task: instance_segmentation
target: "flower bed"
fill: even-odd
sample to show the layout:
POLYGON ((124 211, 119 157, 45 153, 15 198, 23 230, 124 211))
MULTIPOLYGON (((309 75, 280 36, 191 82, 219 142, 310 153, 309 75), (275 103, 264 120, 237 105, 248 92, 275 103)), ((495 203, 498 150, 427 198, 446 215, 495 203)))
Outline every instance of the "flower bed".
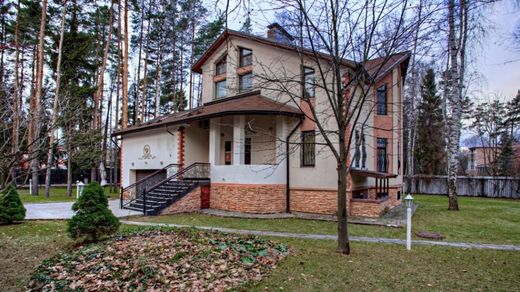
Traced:
POLYGON ((140 290, 176 290, 193 291, 215 290, 220 291, 236 287, 251 281, 258 281, 268 274, 287 253, 286 245, 255 237, 247 237, 183 229, 181 230, 150 230, 120 236, 108 242, 83 247, 73 253, 63 253, 51 259, 45 260, 37 269, 28 285, 29 290, 59 291, 64 290, 108 290, 117 291, 140 290))

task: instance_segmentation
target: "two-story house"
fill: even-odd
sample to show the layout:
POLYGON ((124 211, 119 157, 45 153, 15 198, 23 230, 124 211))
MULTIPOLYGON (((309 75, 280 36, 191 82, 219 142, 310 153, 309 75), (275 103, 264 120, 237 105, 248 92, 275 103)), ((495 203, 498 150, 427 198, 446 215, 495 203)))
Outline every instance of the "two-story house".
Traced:
MULTIPOLYGON (((287 96, 272 80, 292 79, 295 94, 301 92, 313 101, 320 113, 327 113, 325 91, 318 85, 321 79, 315 62, 323 62, 325 67, 331 56, 303 52, 291 44, 291 36, 277 24, 270 26, 266 38, 227 29, 193 66, 191 70, 202 75, 202 105, 194 109, 170 114, 115 132, 122 140, 121 147, 122 207, 141 209, 147 204, 147 208, 162 212, 192 211, 202 207, 230 211, 250 213, 304 212, 308 213, 335 214, 337 207, 337 181, 336 160, 329 150, 319 142, 322 138, 307 111, 305 104, 287 96), (192 190, 203 181, 206 186, 192 190), (183 185, 179 181, 190 181, 183 185)), ((402 92, 409 56, 407 52, 372 60, 365 64, 366 70, 375 80, 361 125, 356 126, 349 155, 352 162, 352 169, 348 177, 348 209, 351 216, 377 216, 400 203, 402 180, 402 92)), ((355 62, 344 60, 343 67, 356 66, 355 62)))

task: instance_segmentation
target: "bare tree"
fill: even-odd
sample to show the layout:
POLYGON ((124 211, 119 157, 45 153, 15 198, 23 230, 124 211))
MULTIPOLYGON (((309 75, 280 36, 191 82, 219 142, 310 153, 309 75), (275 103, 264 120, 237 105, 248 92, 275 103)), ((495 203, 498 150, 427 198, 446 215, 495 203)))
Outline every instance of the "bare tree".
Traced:
POLYGON ((304 72, 291 72, 287 70, 280 72, 273 71, 270 65, 262 60, 255 60, 261 65, 263 72, 255 72, 255 77, 261 81, 260 87, 281 93, 280 96, 289 97, 290 103, 302 109, 306 116, 316 127, 316 144, 326 148, 336 160, 338 180, 337 184, 338 194, 337 205, 338 239, 337 252, 350 254, 350 248, 347 223, 347 184, 352 162, 349 158, 353 132, 358 124, 365 124, 374 108, 373 95, 373 88, 377 81, 388 72, 384 72, 392 58, 394 63, 398 59, 403 60, 409 57, 409 52, 397 54, 397 50, 408 47, 408 41, 417 27, 410 5, 407 1, 360 1, 356 2, 288 0, 283 2, 284 7, 295 10, 295 15, 300 15, 300 32, 302 41, 300 46, 294 46, 300 55, 302 64, 312 64, 316 69, 316 79, 310 82, 325 96, 319 100, 306 94, 305 88, 309 81, 302 77, 304 72), (304 49, 303 43, 309 44, 304 49))
POLYGON ((31 111, 29 129, 29 138, 28 142, 29 148, 29 155, 31 158, 31 164, 32 184, 31 195, 38 195, 39 186, 38 185, 38 179, 40 164, 39 160, 40 132, 41 101, 43 82, 44 52, 45 34, 47 8, 47 0, 43 0, 41 14, 39 35, 38 37, 39 41, 35 55, 36 59, 35 78, 35 82, 36 82, 33 93, 30 100, 30 107, 31 111))
POLYGON ((45 193, 45 197, 49 197, 50 193, 51 177, 51 167, 54 153, 53 152, 54 147, 56 126, 58 111, 59 99, 61 80, 61 72, 62 52, 66 18, 68 1, 66 0, 63 3, 61 22, 59 43, 58 46, 58 55, 56 69, 56 85, 53 104, 53 110, 51 116, 51 122, 49 132, 49 143, 46 168, 45 193))

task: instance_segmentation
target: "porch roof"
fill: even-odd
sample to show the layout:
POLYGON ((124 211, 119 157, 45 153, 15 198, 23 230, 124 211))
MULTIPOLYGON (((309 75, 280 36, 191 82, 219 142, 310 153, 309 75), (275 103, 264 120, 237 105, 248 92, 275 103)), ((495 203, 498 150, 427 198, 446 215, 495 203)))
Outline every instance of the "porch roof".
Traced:
POLYGON ((304 117, 302 111, 292 106, 268 98, 261 95, 259 90, 247 93, 206 103, 199 107, 189 110, 175 113, 159 117, 142 124, 127 127, 126 129, 121 129, 116 131, 111 135, 116 136, 128 134, 141 131, 174 125, 182 124, 194 121, 202 120, 231 115, 242 115, 246 114, 263 115, 275 115, 288 116, 300 118, 304 117))
POLYGON ((352 168, 350 172, 353 175, 365 177, 384 178, 394 178, 398 176, 397 174, 385 173, 361 169, 352 168))

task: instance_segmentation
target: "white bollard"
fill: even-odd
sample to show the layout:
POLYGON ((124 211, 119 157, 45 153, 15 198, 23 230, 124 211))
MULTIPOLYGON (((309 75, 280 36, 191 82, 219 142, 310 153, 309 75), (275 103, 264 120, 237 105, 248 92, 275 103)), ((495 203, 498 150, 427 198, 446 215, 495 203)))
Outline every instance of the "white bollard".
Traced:
POLYGON ((411 223, 412 211, 411 207, 407 207, 407 235, 406 246, 407 250, 411 250, 411 232, 412 228, 411 223))
POLYGON ((29 194, 32 195, 32 179, 29 179, 29 194))

